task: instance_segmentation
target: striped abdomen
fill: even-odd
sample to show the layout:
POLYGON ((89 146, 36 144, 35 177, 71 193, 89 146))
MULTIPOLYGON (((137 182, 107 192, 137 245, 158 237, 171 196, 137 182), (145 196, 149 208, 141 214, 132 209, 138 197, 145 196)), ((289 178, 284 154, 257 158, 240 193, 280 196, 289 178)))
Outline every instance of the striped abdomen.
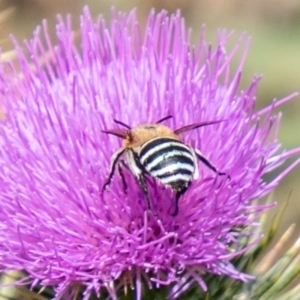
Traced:
POLYGON ((140 149, 139 154, 139 159, 141 164, 150 175, 156 178, 165 185, 169 186, 173 189, 178 192, 185 190, 193 179, 195 171, 195 158, 189 147, 177 140, 169 138, 155 138, 143 144, 140 149))

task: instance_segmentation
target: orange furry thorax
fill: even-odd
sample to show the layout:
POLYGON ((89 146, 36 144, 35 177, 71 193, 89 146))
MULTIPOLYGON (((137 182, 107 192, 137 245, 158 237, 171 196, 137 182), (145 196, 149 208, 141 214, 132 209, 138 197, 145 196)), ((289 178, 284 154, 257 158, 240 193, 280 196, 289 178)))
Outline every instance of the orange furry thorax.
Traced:
POLYGON ((171 138, 176 140, 180 140, 178 136, 169 127, 159 124, 143 124, 145 125, 140 125, 136 127, 129 131, 124 141, 124 147, 129 148, 133 148, 141 146, 141 145, 150 140, 154 138, 162 137, 166 137, 171 138))

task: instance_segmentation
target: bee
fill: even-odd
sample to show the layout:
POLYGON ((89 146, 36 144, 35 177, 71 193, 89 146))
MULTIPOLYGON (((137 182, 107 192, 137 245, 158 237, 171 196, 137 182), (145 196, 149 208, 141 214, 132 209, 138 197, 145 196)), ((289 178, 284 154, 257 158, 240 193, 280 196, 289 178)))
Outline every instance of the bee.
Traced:
POLYGON ((102 191, 109 185, 115 172, 117 163, 125 191, 127 187, 123 174, 121 166, 124 165, 129 169, 136 178, 142 190, 147 203, 148 212, 151 213, 151 204, 146 181, 146 175, 153 177, 164 186, 172 189, 175 194, 175 207, 174 212, 170 214, 175 217, 178 213, 178 202, 180 197, 186 192, 193 180, 199 179, 199 172, 197 159, 217 174, 220 175, 226 175, 226 173, 220 172, 201 152, 201 151, 183 143, 180 135, 186 132, 197 128, 222 122, 223 121, 213 121, 191 124, 175 130, 173 130, 161 123, 173 117, 170 115, 159 120, 153 124, 145 124, 132 128, 120 121, 114 120, 115 123, 125 127, 120 129, 103 130, 102 132, 116 136, 123 139, 123 146, 112 155, 109 174, 107 179, 103 186, 102 191), (126 164, 119 159, 124 155, 126 164))

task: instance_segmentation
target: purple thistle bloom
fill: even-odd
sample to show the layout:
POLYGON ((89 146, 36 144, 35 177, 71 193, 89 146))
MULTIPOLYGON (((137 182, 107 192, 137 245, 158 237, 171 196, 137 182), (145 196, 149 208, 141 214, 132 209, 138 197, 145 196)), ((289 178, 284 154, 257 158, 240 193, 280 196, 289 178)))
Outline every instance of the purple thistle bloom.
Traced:
POLYGON ((276 139, 281 115, 272 116, 273 109, 293 98, 295 94, 273 103, 262 111, 255 112, 255 97, 259 78, 255 77, 246 90, 238 92, 242 68, 249 42, 243 35, 230 52, 224 48, 231 35, 219 30, 216 49, 205 43, 203 34, 197 46, 191 45, 189 32, 179 14, 168 17, 166 12, 150 15, 143 35, 134 13, 113 15, 110 27, 106 27, 103 17, 93 22, 86 8, 81 18, 80 49, 75 46, 75 33, 71 30, 70 19, 59 21, 57 27, 57 45, 52 45, 45 25, 37 30, 33 40, 25 43, 28 54, 15 43, 18 54, 18 64, 2 64, 0 71, 0 90, 5 119, 1 122, 0 147, 0 262, 1 270, 25 270, 32 285, 54 286, 57 298, 75 295, 77 283, 85 285, 84 299, 88 299, 93 290, 98 295, 105 287, 113 300, 117 298, 117 292, 125 285, 133 285, 139 300, 142 294, 142 281, 146 281, 150 288, 173 284, 169 294, 169 298, 176 298, 193 283, 198 283, 205 291, 206 285, 202 278, 205 273, 225 275, 241 280, 251 278, 234 268, 230 261, 248 249, 251 245, 244 247, 243 238, 257 234, 257 218, 266 207, 257 205, 256 200, 270 193, 290 170, 298 164, 299 159, 270 182, 265 182, 262 177, 279 166, 299 149, 283 153, 276 139), (184 136, 185 143, 201 150, 218 169, 230 175, 231 179, 216 174, 199 162, 200 176, 180 199, 178 216, 173 217, 170 213, 174 206, 174 194, 151 178, 147 179, 154 215, 149 217, 144 196, 133 175, 125 169, 124 173, 129 189, 125 195, 120 177, 116 174, 105 192, 100 193, 107 176, 111 156, 121 145, 121 139, 103 134, 101 130, 119 127, 112 120, 117 119, 133 127, 143 123, 152 123, 170 114, 174 117, 165 123, 172 129, 197 122, 223 120, 223 122, 192 131, 184 136), (230 70, 230 63, 243 41, 246 45, 235 73, 230 70), (237 227, 250 228, 241 232, 235 231, 237 227))

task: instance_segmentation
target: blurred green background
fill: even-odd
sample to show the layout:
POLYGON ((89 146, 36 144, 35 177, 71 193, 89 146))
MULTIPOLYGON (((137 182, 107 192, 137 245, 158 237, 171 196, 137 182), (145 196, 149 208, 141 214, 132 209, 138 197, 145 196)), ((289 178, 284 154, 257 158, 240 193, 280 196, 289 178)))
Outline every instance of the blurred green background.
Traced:
MULTIPOLYGON (((260 85, 258 96, 258 108, 269 104, 275 98, 280 98, 295 91, 300 91, 300 0, 291 0, 287 1, 277 0, 234 0, 230 1, 204 0, 92 0, 87 1, 75 0, 0 0, 0 41, 3 51, 8 51, 12 48, 8 36, 12 32, 19 40, 30 38, 35 27, 41 23, 42 19, 48 19, 50 31, 54 31, 55 17, 57 13, 64 15, 70 12, 73 16, 74 29, 78 24, 78 17, 84 5, 89 5, 94 16, 102 13, 108 20, 110 12, 110 7, 114 6, 117 10, 128 11, 136 6, 141 23, 145 21, 150 9, 154 7, 157 11, 164 9, 174 13, 179 8, 189 27, 193 28, 193 40, 197 39, 201 25, 206 24, 207 40, 214 42, 217 28, 235 29, 237 38, 241 32, 245 31, 253 38, 244 70, 242 88, 247 85, 254 74, 263 74, 263 79, 260 85)), ((292 223, 297 223, 295 235, 299 236, 300 230, 300 166, 286 177, 274 195, 274 199, 280 203, 286 201, 290 192, 292 193, 288 207, 281 225, 281 232, 292 223)), ((282 124, 279 138, 285 149, 300 145, 300 96, 280 109, 283 113, 282 124)), ((2 60, 6 59, 7 53, 3 53, 2 60)))

